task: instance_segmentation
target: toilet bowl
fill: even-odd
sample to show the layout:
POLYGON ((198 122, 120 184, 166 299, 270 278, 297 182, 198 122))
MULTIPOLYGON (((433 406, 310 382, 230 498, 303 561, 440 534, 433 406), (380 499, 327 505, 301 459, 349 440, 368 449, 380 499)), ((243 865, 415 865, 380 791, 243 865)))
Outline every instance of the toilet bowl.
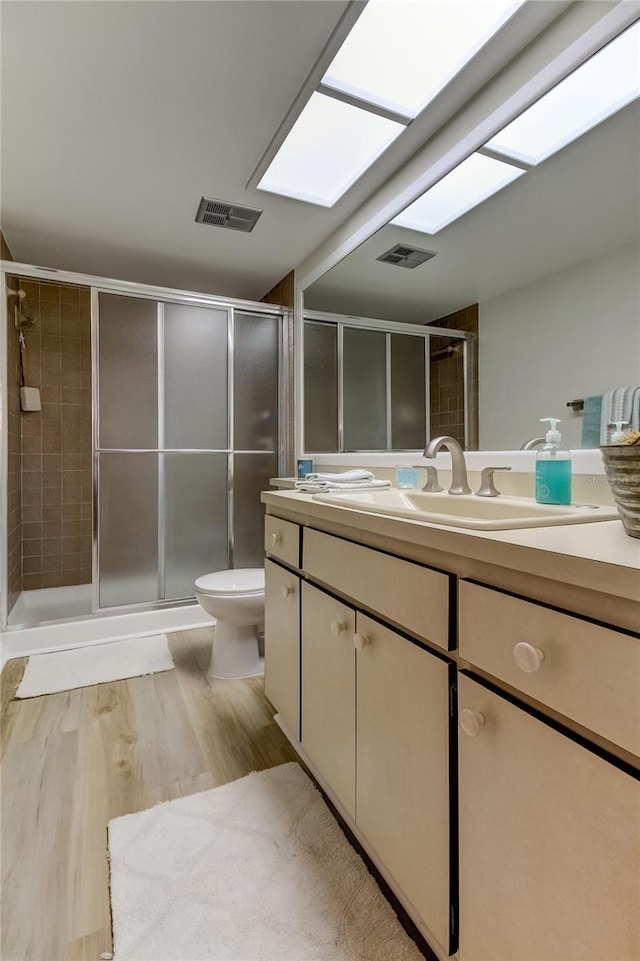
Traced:
POLYGON ((209 676, 216 678, 239 678, 262 674, 264 669, 258 646, 258 633, 264 630, 264 605, 265 591, 264 568, 252 568, 220 571, 200 576, 195 582, 195 595, 200 606, 216 620, 209 670, 209 676))

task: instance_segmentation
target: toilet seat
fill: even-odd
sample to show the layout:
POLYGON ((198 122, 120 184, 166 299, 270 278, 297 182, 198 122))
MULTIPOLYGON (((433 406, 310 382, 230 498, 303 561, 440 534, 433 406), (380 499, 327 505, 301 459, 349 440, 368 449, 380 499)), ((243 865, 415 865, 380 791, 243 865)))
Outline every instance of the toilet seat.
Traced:
POLYGON ((264 593, 265 587, 265 577, 263 568, 254 568, 250 569, 236 569, 219 571, 201 576, 195 582, 195 589, 201 593, 212 597, 219 596, 251 596, 264 593))

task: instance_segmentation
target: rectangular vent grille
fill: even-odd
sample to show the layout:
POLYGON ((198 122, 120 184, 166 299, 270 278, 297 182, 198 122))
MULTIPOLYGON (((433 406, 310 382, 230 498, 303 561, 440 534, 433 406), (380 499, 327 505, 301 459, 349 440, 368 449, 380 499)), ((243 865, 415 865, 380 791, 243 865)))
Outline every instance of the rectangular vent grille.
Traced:
POLYGON ((263 211, 259 209, 242 206, 219 200, 202 197, 195 219, 196 222, 247 232, 252 231, 263 211))
POLYGON ((435 252, 413 248, 400 244, 398 244, 376 258, 379 261, 395 265, 409 269, 413 269, 436 256, 435 252))

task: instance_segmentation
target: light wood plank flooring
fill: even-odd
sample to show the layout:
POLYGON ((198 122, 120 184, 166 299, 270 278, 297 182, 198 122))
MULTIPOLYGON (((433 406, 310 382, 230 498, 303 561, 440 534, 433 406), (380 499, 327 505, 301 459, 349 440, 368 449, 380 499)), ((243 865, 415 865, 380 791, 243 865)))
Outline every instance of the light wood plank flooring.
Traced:
POLYGON ((212 637, 211 628, 169 635, 176 670, 17 702, 13 698, 27 659, 9 661, 2 675, 2 770, 1 795, 2 889, 2 961, 94 961, 111 947, 106 828, 112 818, 231 781, 251 772, 296 759, 296 755, 272 719, 273 710, 264 697, 262 678, 239 681, 209 681, 206 674, 212 637))

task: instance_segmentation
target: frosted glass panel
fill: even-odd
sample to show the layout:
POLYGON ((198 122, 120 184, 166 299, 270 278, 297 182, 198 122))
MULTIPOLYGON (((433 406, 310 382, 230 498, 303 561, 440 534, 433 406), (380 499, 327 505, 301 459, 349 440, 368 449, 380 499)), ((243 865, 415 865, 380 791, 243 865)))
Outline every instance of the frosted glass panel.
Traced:
POLYGON ((103 448, 156 448, 158 412, 157 401, 157 305, 154 301, 101 293, 99 299, 99 395, 100 411, 99 446, 103 448))
POLYGON ((101 607, 106 607, 152 601, 158 599, 158 535, 157 531, 158 489, 157 485, 158 455, 154 453, 101 453, 99 457, 99 526, 100 564, 99 595, 101 607))
POLYGON ((242 454, 234 454, 234 568, 262 567, 264 562, 264 532, 263 528, 264 506, 259 499, 261 491, 270 489, 269 479, 278 475, 278 459, 276 454, 242 454))
POLYGON ((165 598, 180 598, 194 596, 194 580, 205 573, 228 568, 227 499, 228 455, 216 453, 172 453, 162 455, 164 467, 165 507, 165 598))
POLYGON ((344 401, 344 450, 383 450, 387 448, 386 420, 386 333, 344 327, 344 359, 343 363, 344 401))
POLYGON ((227 311, 167 303, 164 308, 165 324, 165 448, 197 448, 226 449, 228 445, 227 390, 227 311))
POLYGON ((235 311, 234 352, 234 448, 241 450, 278 450, 278 372, 279 350, 279 318, 274 316, 245 314, 235 311))
POLYGON ((338 447, 338 378, 337 355, 337 328, 333 325, 305 323, 304 331, 304 450, 320 452, 336 451, 338 447))
POLYGON ((426 442, 425 356, 424 339, 408 335, 391 334, 391 395, 392 417, 392 449, 423 449, 426 442))

